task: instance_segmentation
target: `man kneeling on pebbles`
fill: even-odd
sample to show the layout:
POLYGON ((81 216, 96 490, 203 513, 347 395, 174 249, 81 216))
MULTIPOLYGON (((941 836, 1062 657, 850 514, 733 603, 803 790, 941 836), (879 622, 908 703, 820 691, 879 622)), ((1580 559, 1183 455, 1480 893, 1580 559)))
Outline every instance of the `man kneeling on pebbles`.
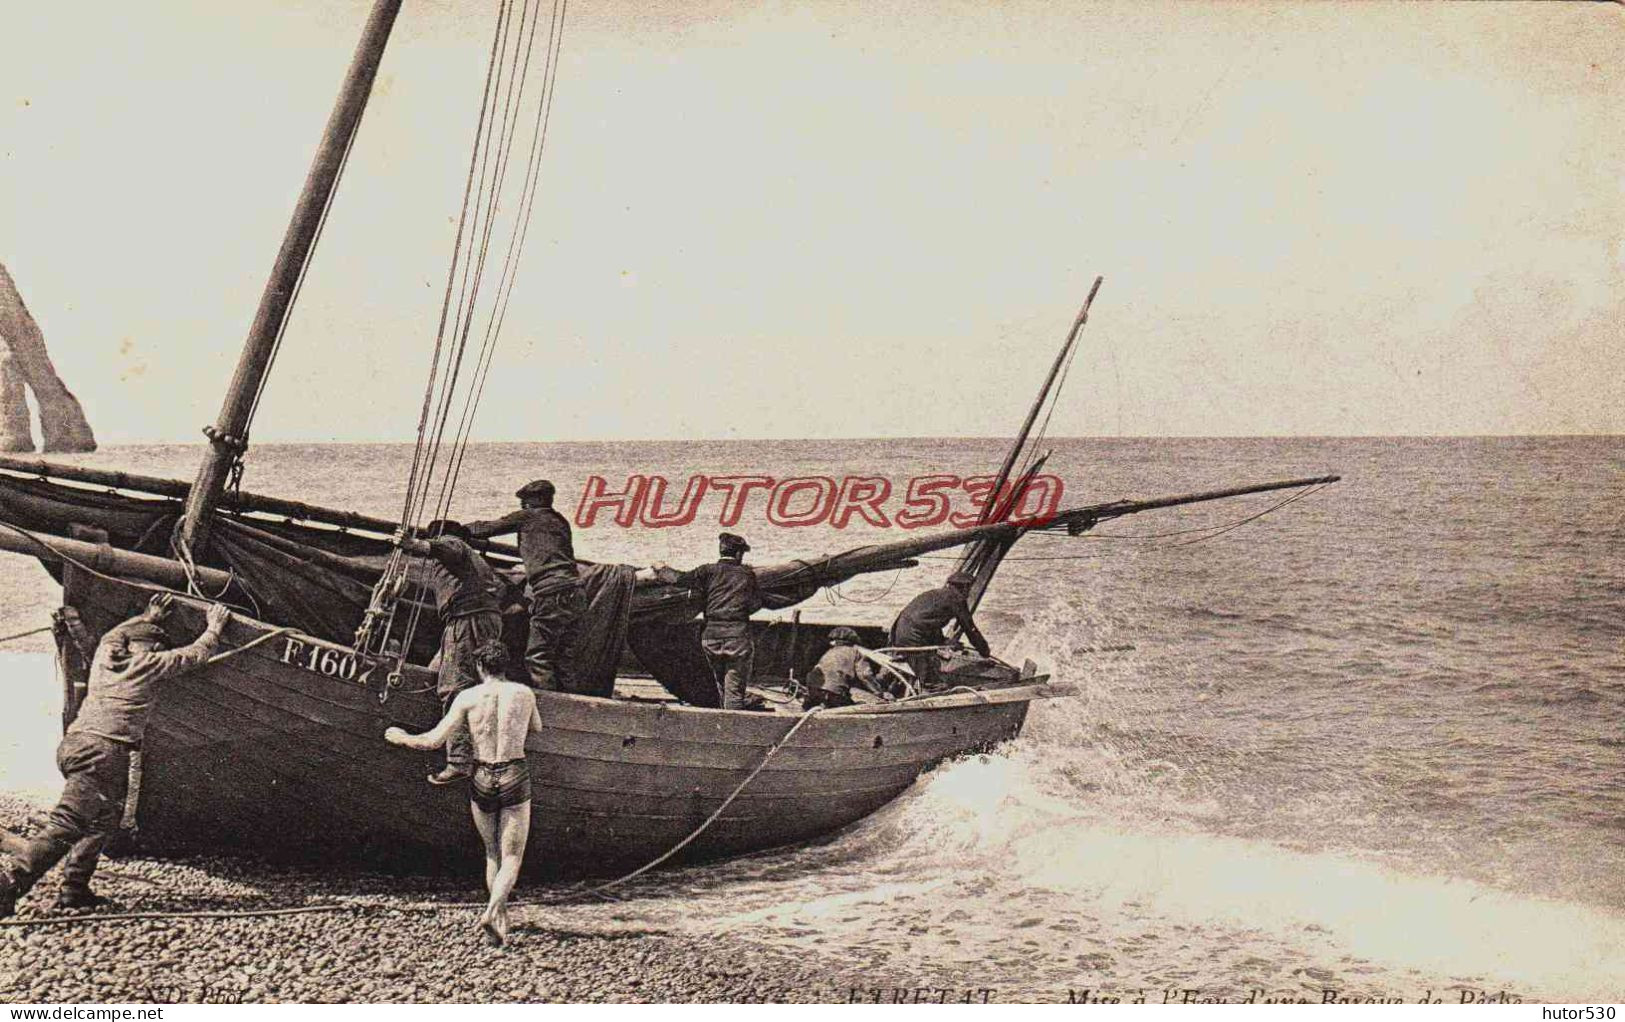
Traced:
POLYGON ((162 624, 171 613, 172 596, 159 592, 139 615, 111 629, 99 642, 93 656, 85 702, 58 746, 57 762, 64 778, 63 795, 38 836, 27 841, 0 829, 0 918, 13 914, 16 903, 52 865, 66 856, 62 886, 55 906, 60 909, 93 908, 104 902, 88 886, 101 852, 123 815, 132 752, 141 746, 147 719, 158 693, 158 683, 203 664, 214 653, 231 612, 218 603, 208 608, 205 631, 190 645, 166 651, 168 640, 162 624))
POLYGON ((415 736, 398 727, 389 727, 384 736, 388 742, 425 752, 443 745, 449 736, 466 725, 476 760, 471 780, 471 812, 486 851, 486 878, 490 900, 477 922, 491 944, 504 944, 510 927, 507 900, 517 880, 529 834, 531 810, 531 784, 525 748, 528 735, 542 725, 533 690, 506 678, 507 649, 498 641, 482 644, 472 655, 480 683, 457 694, 440 723, 427 733, 415 736))

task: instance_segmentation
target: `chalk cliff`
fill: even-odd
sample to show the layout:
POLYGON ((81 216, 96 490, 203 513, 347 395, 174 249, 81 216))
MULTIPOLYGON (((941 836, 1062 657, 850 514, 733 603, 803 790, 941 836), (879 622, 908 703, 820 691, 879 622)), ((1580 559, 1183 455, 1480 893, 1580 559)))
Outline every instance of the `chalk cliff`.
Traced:
POLYGON ((25 388, 32 391, 40 411, 43 452, 84 452, 96 450, 96 441, 80 404, 59 377, 49 357, 41 331, 24 304, 14 282, 4 265, 0 265, 0 451, 34 451, 25 388))

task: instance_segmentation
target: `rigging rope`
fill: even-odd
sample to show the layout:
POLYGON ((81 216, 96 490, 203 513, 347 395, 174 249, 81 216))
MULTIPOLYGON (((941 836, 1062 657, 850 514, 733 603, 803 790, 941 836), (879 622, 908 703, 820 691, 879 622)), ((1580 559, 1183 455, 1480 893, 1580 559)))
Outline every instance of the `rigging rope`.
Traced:
POLYGON ((495 317, 487 322, 486 338, 476 370, 476 382, 470 390, 459 427, 453 464, 448 471, 449 483, 447 501, 438 514, 443 518, 449 508, 449 493, 455 491, 472 427, 474 413, 482 396, 495 349, 495 341, 505 322, 508 306, 517 277, 517 267, 524 249, 540 176, 540 155, 545 146, 550 121, 567 0, 555 3, 549 30, 548 53, 545 64, 543 89, 538 111, 538 123, 532 134, 532 146, 520 199, 523 211, 518 220, 518 230, 510 235, 509 248, 498 285, 495 317))
POLYGON ((266 370, 261 373, 242 434, 238 439, 240 445, 232 467, 231 487, 239 492, 242 474, 242 455, 247 445, 249 432, 262 400, 273 366, 282 344, 325 229, 359 132, 360 122, 358 118, 349 131, 332 187, 328 192, 314 232, 313 239, 299 270, 290 299, 283 312, 266 364, 266 370))
MULTIPOLYGON (((535 203, 562 45, 566 0, 552 0, 548 31, 538 68, 537 51, 544 0, 503 0, 497 13, 451 263, 448 272, 401 517, 404 536, 428 519, 448 516, 515 283, 535 203), (517 148, 524 142, 525 126, 530 130, 522 172, 515 176, 517 148), (502 264, 493 286, 487 286, 487 273, 502 264)), ((401 615, 397 596, 404 584, 409 561, 403 551, 394 549, 387 562, 361 633, 380 647, 392 633, 408 651, 425 610, 418 603, 401 615)))
POLYGON ((483 95, 458 224, 429 373, 429 379, 421 411, 413 462, 408 476, 406 495, 401 517, 403 523, 414 521, 413 505, 432 406, 436 376, 439 367, 454 281, 457 273, 480 147, 497 59, 498 50, 503 28, 503 20, 501 15, 494 33, 483 95))
MULTIPOLYGON (((482 206, 477 234, 478 256, 471 268, 466 263, 460 293, 456 340, 449 371, 442 384, 438 404, 425 488, 421 496, 419 511, 426 507, 434 470, 440 451, 476 312, 497 211, 506 183, 508 162, 513 140, 514 85, 517 78, 520 83, 519 99, 522 103, 535 25, 532 21, 531 42, 525 48, 524 64, 520 63, 520 45, 530 13, 530 0, 525 0, 514 42, 512 59, 508 57, 506 41, 503 46, 502 60, 511 63, 506 76, 499 130, 487 134, 482 160, 480 187, 482 206), (490 162, 493 140, 497 151, 492 176, 492 190, 485 192, 486 164, 490 162)), ((476 240, 471 239, 471 252, 476 240)))
MULTIPOLYGON (((428 502, 449 411, 454 397, 480 287, 493 221, 505 178, 506 154, 511 147, 510 116, 522 34, 529 15, 529 0, 521 8, 518 32, 510 32, 514 4, 505 0, 499 12, 497 34, 475 145, 479 174, 471 192, 465 191, 464 216, 472 207, 474 228, 469 235, 466 257, 459 254, 463 270, 455 285, 459 295, 451 324, 452 345, 442 375, 438 362, 432 367, 427 391, 435 410, 433 427, 418 439, 423 459, 416 486, 408 489, 406 514, 402 518, 403 529, 416 526, 428 502), (494 190, 487 191, 488 178, 496 183, 494 190), (513 40, 513 57, 508 56, 510 36, 513 40), (499 92, 501 111, 494 103, 499 92), (492 158, 493 147, 497 152, 494 169, 492 158)), ((403 557, 392 555, 390 565, 395 570, 381 579, 375 592, 389 597, 398 593, 406 569, 403 557)), ((406 657, 422 615, 422 607, 414 604, 408 616, 401 656, 406 657)), ((386 637, 394 623, 397 603, 391 599, 387 625, 380 637, 386 637)), ((444 334, 436 339, 436 352, 444 349, 444 334)))

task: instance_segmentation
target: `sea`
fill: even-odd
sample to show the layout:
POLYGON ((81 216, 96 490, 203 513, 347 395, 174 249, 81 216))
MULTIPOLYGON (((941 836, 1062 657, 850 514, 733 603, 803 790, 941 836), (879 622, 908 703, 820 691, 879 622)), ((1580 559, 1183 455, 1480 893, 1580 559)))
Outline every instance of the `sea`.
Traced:
MULTIPOLYGON (((1034 705, 1022 734, 999 749, 940 765, 882 811, 819 843, 659 874, 616 903, 533 909, 537 925, 618 924, 740 940, 822 963, 851 998, 1039 1000, 1625 1000, 1625 437, 1550 438, 1068 439, 1054 441, 1047 469, 1064 483, 1063 507, 1339 472, 1343 480, 1278 508, 1284 494, 1267 494, 1115 519, 1082 536, 1030 536, 1012 550, 977 617, 1005 660, 1031 659, 1077 695, 1034 705)), ((1005 446, 990 439, 481 444, 469 448, 450 509, 465 520, 505 512, 519 483, 549 476, 570 511, 594 475, 618 490, 632 474, 667 478, 673 501, 690 476, 883 477, 895 486, 890 511, 914 477, 987 475, 1005 446)), ((392 518, 401 512, 410 445, 263 445, 249 452, 244 489, 392 518)), ((59 711, 45 634, 1 645, 9 709, 0 721, 0 788, 46 800, 59 788, 51 762, 59 711)), ((713 558, 721 506, 708 498, 685 527, 623 527, 604 517, 576 534, 585 559, 684 567, 713 558)), ((915 593, 942 580, 952 560, 935 556, 906 571, 858 578, 803 605, 807 620, 885 622, 915 593)), ((759 491, 732 530, 750 538, 753 562, 771 563, 910 534, 861 521, 788 528, 767 521, 759 491)), ((0 560, 0 635, 45 625, 60 593, 32 560, 0 560)), ((195 468, 196 447, 124 446, 62 461, 186 479, 195 468)))

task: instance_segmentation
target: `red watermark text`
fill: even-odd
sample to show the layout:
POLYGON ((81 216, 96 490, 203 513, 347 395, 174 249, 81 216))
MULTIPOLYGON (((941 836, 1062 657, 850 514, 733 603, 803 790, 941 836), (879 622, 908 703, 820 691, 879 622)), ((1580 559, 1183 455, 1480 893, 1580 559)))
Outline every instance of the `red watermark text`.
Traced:
MULTIPOLYGON (((575 514, 575 524, 583 529, 610 523, 625 528, 663 528, 691 525, 705 517, 724 527, 736 526, 748 510, 759 510, 771 525, 790 528, 826 525, 843 530, 854 523, 883 528, 970 528, 979 522, 995 484, 995 477, 936 474, 913 477, 901 486, 882 476, 802 476, 779 478, 764 475, 690 476, 683 482, 657 475, 632 475, 619 482, 592 475, 588 480, 575 514)), ((1009 520, 1023 525, 1054 517, 1065 489, 1060 477, 1040 474, 1032 479, 1009 520)), ((1012 487, 1007 482, 1000 499, 1008 499, 1012 487)))

